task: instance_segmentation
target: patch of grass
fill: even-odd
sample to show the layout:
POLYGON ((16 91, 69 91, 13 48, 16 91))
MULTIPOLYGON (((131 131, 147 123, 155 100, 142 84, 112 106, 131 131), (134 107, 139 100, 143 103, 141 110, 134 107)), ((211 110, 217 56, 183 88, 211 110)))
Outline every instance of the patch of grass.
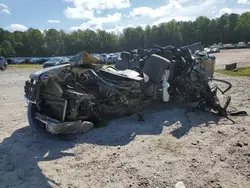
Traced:
POLYGON ((39 68, 39 69, 43 68, 42 65, 34 64, 10 64, 9 63, 8 68, 39 68))
POLYGON ((106 64, 103 66, 113 66, 114 68, 115 64, 106 64))
POLYGON ((234 72, 233 71, 221 70, 216 70, 216 72, 232 76, 250 76, 250 67, 246 67, 244 68, 238 68, 238 71, 234 72))
MULTIPOLYGON (((8 68, 34 68, 41 69, 44 67, 42 65, 36 64, 10 64, 9 63, 8 68)), ((114 68, 115 64, 111 64, 109 65, 103 65, 106 66, 113 66, 114 68)))

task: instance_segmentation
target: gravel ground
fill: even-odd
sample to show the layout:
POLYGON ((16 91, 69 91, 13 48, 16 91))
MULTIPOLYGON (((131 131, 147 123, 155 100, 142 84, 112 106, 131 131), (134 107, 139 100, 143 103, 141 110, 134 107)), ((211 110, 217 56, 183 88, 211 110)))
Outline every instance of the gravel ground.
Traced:
POLYGON ((220 69, 224 69, 226 64, 235 63, 239 64, 238 65, 238 67, 245 67, 250 65, 250 49, 234 49, 230 50, 221 50, 221 52, 220 53, 212 54, 210 54, 216 56, 216 68, 220 69))
MULTIPOLYGON (((42 188, 51 187, 73 188, 78 187, 105 187, 110 188, 125 187, 139 187, 144 188, 148 187, 171 188, 179 181, 183 181, 187 188, 245 188, 250 187, 250 120, 249 116, 241 117, 235 117, 236 125, 225 119, 221 119, 209 113, 185 113, 185 109, 170 107, 163 109, 156 109, 145 112, 145 123, 139 123, 134 116, 113 120, 108 126, 91 131, 78 137, 74 141, 40 140, 31 135, 26 116, 27 105, 23 98, 23 86, 25 81, 33 69, 9 70, 0 73, 0 183, 1 188, 9 187, 30 188, 38 187, 42 188)), ((229 109, 245 110, 250 114, 250 78, 216 75, 217 78, 222 78, 232 82, 233 88, 229 93, 233 99, 229 109)))

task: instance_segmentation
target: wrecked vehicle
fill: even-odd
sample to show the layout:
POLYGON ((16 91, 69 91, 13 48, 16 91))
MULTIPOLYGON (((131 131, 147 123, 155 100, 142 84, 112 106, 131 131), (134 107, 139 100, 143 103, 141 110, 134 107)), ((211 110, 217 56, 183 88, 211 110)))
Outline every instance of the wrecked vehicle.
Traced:
POLYGON ((46 68, 30 75, 30 80, 26 81, 24 89, 25 93, 25 97, 28 102, 28 119, 32 130, 38 134, 50 133, 56 135, 62 135, 86 132, 95 126, 105 123, 113 118, 138 113, 139 116, 142 110, 171 101, 180 101, 197 103, 196 107, 200 109, 212 110, 221 116, 227 116, 226 110, 230 101, 229 97, 224 106, 221 106, 217 96, 217 91, 221 91, 223 94, 231 88, 231 84, 225 81, 221 81, 229 86, 224 92, 214 84, 215 79, 207 73, 207 66, 202 66, 202 55, 196 54, 191 54, 190 50, 186 47, 178 49, 173 47, 168 48, 160 49, 161 53, 155 54, 150 54, 144 53, 138 59, 139 54, 136 55, 137 62, 130 57, 131 54, 127 52, 122 52, 121 57, 125 58, 119 63, 126 63, 130 64, 134 60, 133 64, 137 65, 130 69, 120 70, 112 66, 103 66, 96 57, 90 55, 86 52, 82 52, 78 54, 71 59, 69 64, 46 68))

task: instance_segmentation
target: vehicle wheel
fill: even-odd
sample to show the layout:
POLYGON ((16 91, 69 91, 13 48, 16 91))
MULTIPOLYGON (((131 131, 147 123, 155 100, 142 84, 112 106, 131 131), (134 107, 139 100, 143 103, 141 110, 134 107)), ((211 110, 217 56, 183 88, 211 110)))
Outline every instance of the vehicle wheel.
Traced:
POLYGON ((41 137, 48 137, 46 138, 51 137, 51 134, 50 133, 46 131, 45 124, 44 124, 39 121, 34 117, 37 110, 37 109, 36 105, 35 105, 31 103, 28 104, 28 108, 27 112, 29 125, 32 131, 32 132, 36 134, 36 136, 41 137))

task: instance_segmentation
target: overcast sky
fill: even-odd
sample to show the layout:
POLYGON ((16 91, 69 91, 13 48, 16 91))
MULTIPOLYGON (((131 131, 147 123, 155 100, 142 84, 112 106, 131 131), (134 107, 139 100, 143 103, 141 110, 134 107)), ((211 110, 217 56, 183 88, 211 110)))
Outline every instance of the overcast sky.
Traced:
POLYGON ((172 19, 187 21, 188 20, 193 20, 198 16, 206 16, 210 18, 214 18, 226 13, 242 13, 250 10, 250 0, 0 0, 0 27, 12 31, 19 30, 23 31, 30 27, 42 30, 49 29, 49 28, 62 29, 66 31, 70 31, 89 28, 94 30, 98 29, 102 29, 110 31, 120 31, 125 27, 131 26, 134 27, 139 25, 143 27, 146 25, 152 25, 168 21, 172 19))

